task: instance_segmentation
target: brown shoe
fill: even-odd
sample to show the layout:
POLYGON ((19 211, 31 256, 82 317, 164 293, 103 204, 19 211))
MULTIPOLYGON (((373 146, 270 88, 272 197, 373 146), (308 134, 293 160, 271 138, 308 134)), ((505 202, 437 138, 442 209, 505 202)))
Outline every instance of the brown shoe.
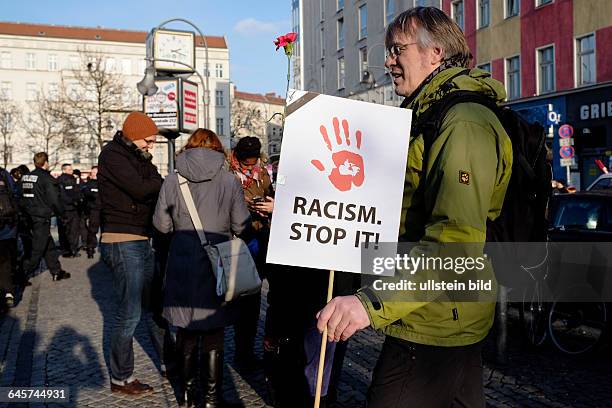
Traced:
POLYGON ((120 393, 128 395, 139 395, 151 393, 153 392, 153 388, 146 384, 141 383, 136 379, 124 385, 118 385, 111 382, 111 392, 115 393, 120 393))

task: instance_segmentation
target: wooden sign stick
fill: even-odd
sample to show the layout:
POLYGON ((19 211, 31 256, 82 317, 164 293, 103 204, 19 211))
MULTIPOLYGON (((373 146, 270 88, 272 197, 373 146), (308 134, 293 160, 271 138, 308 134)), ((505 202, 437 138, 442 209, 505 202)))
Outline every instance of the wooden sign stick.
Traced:
MULTIPOLYGON (((317 376, 315 399, 314 404, 314 408, 319 408, 321 396, 323 375, 324 371, 325 358, 327 341, 327 325, 324 329, 322 336, 320 354, 317 376)), ((329 270, 329 276, 327 298, 327 304, 331 301, 332 297, 334 281, 334 270, 329 270)))

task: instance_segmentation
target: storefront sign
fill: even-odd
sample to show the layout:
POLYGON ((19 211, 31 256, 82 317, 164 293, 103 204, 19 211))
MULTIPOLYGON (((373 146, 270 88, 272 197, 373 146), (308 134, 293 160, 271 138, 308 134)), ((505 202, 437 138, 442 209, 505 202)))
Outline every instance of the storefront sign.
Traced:
POLYGON ((583 105, 580 106, 580 119, 583 120, 597 119, 609 117, 612 117, 612 101, 605 101, 605 102, 583 105))

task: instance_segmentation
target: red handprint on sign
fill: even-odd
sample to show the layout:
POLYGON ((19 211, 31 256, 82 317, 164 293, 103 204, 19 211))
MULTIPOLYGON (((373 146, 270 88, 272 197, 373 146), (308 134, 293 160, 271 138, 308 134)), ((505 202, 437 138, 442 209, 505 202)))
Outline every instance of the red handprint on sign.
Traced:
MULTIPOLYGON (((362 133, 359 129, 355 133, 356 146, 352 149, 351 144, 348 121, 346 119, 342 120, 342 128, 344 135, 344 141, 341 135, 340 123, 337 117, 334 117, 332 121, 335 135, 335 144, 333 147, 325 125, 320 125, 320 131, 324 141, 329 151, 332 152, 332 160, 335 166, 328 175, 328 177, 334 187, 340 191, 347 191, 351 189, 353 184, 358 187, 362 185, 364 180, 364 165, 362 156, 358 153, 361 146, 362 133), (344 142, 347 147, 342 147, 344 142)), ((311 160, 311 163, 321 172, 325 171, 325 166, 318 160, 311 160)))

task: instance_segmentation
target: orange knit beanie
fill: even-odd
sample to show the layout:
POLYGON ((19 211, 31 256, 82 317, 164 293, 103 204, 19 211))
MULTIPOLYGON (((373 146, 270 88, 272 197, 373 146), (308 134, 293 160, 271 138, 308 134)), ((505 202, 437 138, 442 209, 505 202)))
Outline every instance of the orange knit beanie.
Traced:
POLYGON ((151 118, 141 112, 136 111, 130 113, 126 118, 123 124, 122 133, 123 131, 124 136, 133 141, 147 138, 147 137, 158 134, 158 128, 151 118))

